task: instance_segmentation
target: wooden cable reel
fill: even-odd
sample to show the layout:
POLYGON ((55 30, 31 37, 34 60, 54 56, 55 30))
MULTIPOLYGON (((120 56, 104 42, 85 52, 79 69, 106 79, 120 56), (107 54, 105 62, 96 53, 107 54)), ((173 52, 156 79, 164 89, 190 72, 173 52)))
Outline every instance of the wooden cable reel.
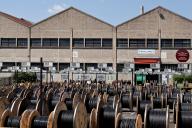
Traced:
POLYGON ((124 112, 126 113, 122 112, 124 113, 118 113, 118 114, 115 121, 115 128, 142 128, 142 120, 141 115, 134 112, 124 112))
POLYGON ((145 109, 144 120, 144 128, 169 128, 169 107, 168 105, 166 109, 153 109, 148 107, 150 106, 146 105, 145 109))

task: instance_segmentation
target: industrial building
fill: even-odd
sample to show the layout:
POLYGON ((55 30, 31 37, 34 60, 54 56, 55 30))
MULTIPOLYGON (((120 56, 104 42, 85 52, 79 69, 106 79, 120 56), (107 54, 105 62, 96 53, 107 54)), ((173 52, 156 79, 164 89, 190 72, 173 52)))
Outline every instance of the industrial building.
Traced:
POLYGON ((31 67, 38 67, 40 64, 40 57, 43 57, 43 60, 47 62, 52 62, 57 72, 64 70, 69 69, 71 63, 86 72, 92 70, 97 70, 99 73, 98 65, 105 71, 110 71, 115 74, 118 72, 115 79, 131 80, 136 79, 137 72, 144 74, 148 72, 144 80, 152 80, 161 81, 167 78, 159 72, 170 73, 185 71, 183 72, 191 72, 192 64, 191 52, 192 44, 192 20, 188 19, 169 10, 159 6, 147 12, 144 12, 144 8, 142 8, 141 14, 132 19, 118 25, 114 26, 108 23, 75 8, 71 7, 48 18, 37 23, 32 23, 24 19, 20 19, 0 11, 0 62, 2 62, 2 69, 15 66, 22 66, 22 63, 29 62, 31 67), (180 53, 187 54, 182 62, 183 57, 180 53), (176 54, 181 55, 181 60, 180 62, 176 54))

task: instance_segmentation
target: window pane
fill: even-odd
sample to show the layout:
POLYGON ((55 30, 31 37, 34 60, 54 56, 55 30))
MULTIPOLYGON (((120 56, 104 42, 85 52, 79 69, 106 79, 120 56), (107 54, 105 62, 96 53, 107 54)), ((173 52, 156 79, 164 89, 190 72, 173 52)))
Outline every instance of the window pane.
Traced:
POLYGON ((4 47, 16 47, 16 38, 2 38, 1 41, 1 46, 4 47))
POLYGON ((175 38, 174 43, 175 48, 191 48, 191 40, 189 39, 176 39, 175 38))
POLYGON ((150 48, 158 48, 158 39, 147 39, 147 47, 150 48))
POLYGON ((122 72, 124 67, 124 64, 120 63, 118 64, 117 65, 117 72, 122 72))
POLYGON ((34 38, 32 39, 31 40, 31 46, 34 47, 41 47, 41 39, 39 38, 34 38))
POLYGON ((73 47, 76 48, 83 48, 84 46, 84 39, 80 38, 82 39, 73 39, 73 47))
POLYGON ((50 46, 50 39, 43 39, 42 44, 44 46, 50 46))
POLYGON ((129 42, 130 48, 145 48, 145 39, 130 39, 129 42))
POLYGON ((50 46, 57 47, 58 47, 58 39, 50 39, 50 46))
POLYGON ((70 47, 70 39, 69 38, 67 39, 59 39, 59 47, 71 48, 70 47))
POLYGON ((128 48, 128 39, 117 39, 117 48, 128 48))
POLYGON ((103 39, 102 42, 102 47, 105 48, 112 48, 112 39, 103 39))
POLYGON ((172 48, 172 39, 162 39, 161 42, 161 48, 172 48))
POLYGON ((42 42, 43 46, 48 47, 58 47, 58 39, 56 38, 44 38, 42 42))
POLYGON ((27 38, 19 38, 18 37, 17 42, 18 47, 27 47, 27 38))
POLYGON ((101 47, 101 39, 85 39, 85 46, 89 48, 96 48, 101 47))

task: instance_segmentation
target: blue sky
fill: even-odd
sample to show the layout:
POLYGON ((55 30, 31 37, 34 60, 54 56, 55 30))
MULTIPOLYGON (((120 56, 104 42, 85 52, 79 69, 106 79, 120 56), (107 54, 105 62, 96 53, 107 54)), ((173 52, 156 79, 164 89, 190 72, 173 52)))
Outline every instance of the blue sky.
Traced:
POLYGON ((72 6, 81 10, 96 17, 109 23, 113 25, 117 25, 134 17, 135 17, 140 14, 140 10, 142 5, 145 7, 145 11, 151 10, 152 9, 158 6, 162 6, 181 15, 190 19, 192 19, 192 0, 1 0, 0 3, 0 11, 5 12, 18 17, 22 17, 35 23, 44 19, 56 13, 57 12, 72 6))

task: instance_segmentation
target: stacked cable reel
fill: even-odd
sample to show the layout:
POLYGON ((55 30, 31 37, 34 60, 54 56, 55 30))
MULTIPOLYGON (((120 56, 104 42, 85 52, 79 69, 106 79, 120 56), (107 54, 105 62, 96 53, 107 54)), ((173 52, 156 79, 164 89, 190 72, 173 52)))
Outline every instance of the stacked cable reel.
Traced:
POLYGON ((123 113, 118 113, 118 114, 115 121, 115 128, 142 128, 142 119, 141 115, 136 113, 137 112, 121 112, 123 113))
POLYGON ((175 113, 177 114, 174 114, 174 121, 176 124, 176 128, 186 128, 190 127, 188 128, 192 127, 192 103, 181 103, 182 97, 180 101, 179 98, 179 96, 177 102, 175 109, 175 113))
POLYGON ((145 109, 144 122, 144 128, 169 128, 169 106, 166 107, 168 108, 160 109, 153 109, 147 105, 146 105, 145 109))
POLYGON ((30 128, 57 128, 61 127, 74 128, 87 128, 87 114, 86 109, 83 103, 81 102, 77 105, 74 111, 72 110, 67 110, 67 109, 66 105, 62 102, 58 102, 58 104, 56 105, 54 110, 47 116, 40 116, 40 114, 37 110, 33 109, 29 109, 25 110, 21 116, 13 116, 13 112, 12 114, 7 108, 6 112, 5 110, 1 119, 2 120, 0 124, 1 127, 11 127, 30 128))

